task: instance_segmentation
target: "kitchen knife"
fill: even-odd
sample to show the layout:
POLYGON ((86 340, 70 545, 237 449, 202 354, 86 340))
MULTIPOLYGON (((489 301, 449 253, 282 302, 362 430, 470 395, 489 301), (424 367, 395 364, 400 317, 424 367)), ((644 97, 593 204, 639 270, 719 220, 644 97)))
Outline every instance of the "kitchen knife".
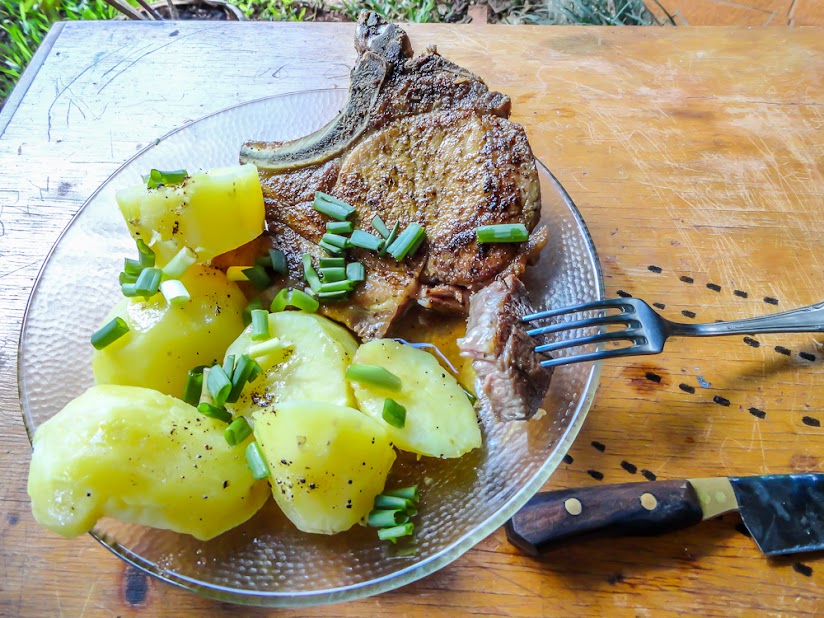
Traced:
POLYGON ((731 511, 739 511, 744 524, 763 553, 771 556, 824 549, 824 474, 791 474, 762 476, 705 478, 595 486, 547 492, 536 494, 505 526, 509 541, 527 553, 538 554, 561 542, 593 533, 612 535, 652 535, 686 527, 731 511))

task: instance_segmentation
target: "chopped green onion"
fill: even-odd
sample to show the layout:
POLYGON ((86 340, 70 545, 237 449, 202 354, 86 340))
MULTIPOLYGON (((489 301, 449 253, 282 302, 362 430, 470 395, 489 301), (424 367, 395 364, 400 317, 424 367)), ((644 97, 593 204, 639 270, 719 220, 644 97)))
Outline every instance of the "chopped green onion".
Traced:
POLYGON ((391 490, 385 490, 381 495, 404 498, 413 502, 417 502, 420 497, 419 493, 417 489, 417 485, 410 486, 391 490))
POLYGON ((156 258, 154 251, 140 238, 136 242, 139 254, 139 263, 145 268, 155 266, 156 258))
POLYGON ((339 257, 344 254, 344 250, 340 248, 325 242, 326 241, 321 240, 318 244, 318 246, 325 250, 328 254, 334 257, 339 257))
POLYGON ((345 273, 346 274, 346 278, 353 282, 361 282, 365 280, 365 270, 363 265, 359 262, 354 262, 347 265, 345 273))
POLYGON ((389 230, 383 221, 380 217, 376 215, 372 220, 372 226, 384 239, 388 238, 390 234, 389 230))
POLYGON ((169 186, 181 184, 188 176, 187 172, 183 169, 170 171, 163 171, 155 169, 151 169, 147 182, 148 188, 153 189, 162 186, 169 186))
POLYGON ((368 233, 361 230, 355 230, 349 238, 349 245, 374 251, 378 251, 384 242, 382 240, 368 233))
POLYGON ((327 233, 322 236, 322 242, 327 244, 338 248, 342 250, 348 246, 348 239, 344 236, 336 234, 327 233))
POLYGON ((392 527, 400 524, 404 524, 408 522, 409 516, 402 510, 374 510, 369 513, 367 520, 367 525, 371 527, 380 528, 392 527))
POLYGON ((400 391, 402 386, 400 378, 382 367, 373 365, 353 364, 346 369, 345 378, 349 381, 356 382, 368 386, 374 386, 395 392, 400 391))
POLYGON ((332 292, 349 292, 352 288, 352 284, 347 280, 338 281, 327 283, 322 283, 319 292, 320 294, 332 292))
POLYGON ((164 277, 168 279, 179 279, 197 260, 197 254, 191 249, 187 247, 183 247, 162 269, 164 277))
POLYGON ((157 293, 162 279, 162 272, 159 268, 150 267, 144 269, 139 276, 135 284, 135 289, 137 294, 145 298, 149 298, 157 293))
POLYGON ((241 443, 252 433, 252 429, 245 417, 241 416, 230 423, 228 427, 224 431, 224 437, 229 446, 235 446, 241 443))
POLYGON ((243 265, 245 266, 232 266, 227 269, 226 274, 228 280, 236 282, 243 281, 248 281, 249 279, 245 272, 253 266, 243 265))
POLYGON ((318 301, 308 294, 300 290, 283 288, 273 300, 270 307, 270 312, 277 312, 282 311, 288 306, 292 306, 302 310, 308 313, 312 313, 316 312, 319 306, 318 301))
POLYGON ((348 297, 348 291, 326 291, 324 292, 319 292, 317 297, 321 300, 328 302, 332 302, 345 299, 348 297))
POLYGON ((190 295, 185 286, 181 281, 174 279, 169 279, 160 283, 159 289, 170 306, 175 306, 187 303, 191 300, 190 295))
POLYGON ((256 309, 251 312, 252 336, 252 341, 257 341, 264 340, 269 338, 269 322, 268 318, 269 312, 262 309, 256 309))
POLYGON ((472 393, 466 389, 463 389, 470 403, 474 406, 474 405, 477 401, 477 397, 472 393))
POLYGON ((316 293, 320 290, 321 282, 312 264, 312 256, 305 252, 302 256, 303 267, 304 271, 304 277, 312 291, 316 293))
POLYGON ((269 470, 262 452, 257 442, 253 441, 247 446, 246 451, 247 464, 252 472, 254 479, 259 480, 269 476, 269 470))
POLYGON ((116 317, 102 327, 91 336, 91 343, 97 350, 101 350, 129 332, 129 328, 126 322, 121 317, 116 317))
POLYGON ((384 244, 378 252, 379 257, 385 256, 387 252, 389 247, 393 244, 398 235, 400 223, 397 221, 389 235, 384 244))
POLYGON ((251 368, 248 375, 247 379, 247 383, 252 383, 259 377, 262 372, 262 368, 255 360, 250 358, 250 364, 251 368))
POLYGON ((223 370, 227 377, 231 378, 233 374, 235 366, 235 355, 229 355, 225 358, 223 366, 223 370))
POLYGON ((382 417, 384 421, 396 428, 403 429, 405 425, 406 413, 406 408, 392 399, 390 398, 385 399, 382 413, 382 417))
POLYGON ((380 540, 391 540, 394 544, 399 537, 411 535, 414 529, 414 525, 410 522, 405 524, 389 528, 383 528, 378 530, 377 533, 380 540))
POLYGON ((137 296, 136 283, 122 283, 121 286, 121 290, 124 296, 129 297, 133 297, 137 296))
POLYGON ((273 271, 278 274, 285 275, 289 272, 285 255, 282 251, 274 249, 269 249, 268 253, 273 271))
POLYGON ((257 362, 249 356, 245 354, 240 356, 231 376, 232 386, 230 393, 226 400, 227 403, 235 403, 239 398, 247 382, 250 382, 250 376, 257 370, 261 369, 257 362))
POLYGON ((244 326, 248 326, 252 321, 252 313, 254 310, 263 309, 263 304, 261 298, 257 297, 248 303, 244 309, 242 315, 244 326))
POLYGON ((227 411, 224 408, 213 405, 207 402, 202 402, 196 407, 201 414, 228 423, 232 421, 232 415, 227 411))
POLYGON ((407 512, 408 509, 415 507, 411 500, 402 497, 394 496, 389 496, 385 494, 381 494, 375 497, 374 508, 377 510, 387 509, 391 510, 398 509, 407 512))
POLYGON ((326 257, 324 258, 320 258, 319 263, 320 269, 330 268, 345 267, 346 265, 345 258, 333 257, 326 257))
POLYGON ((327 223, 326 229, 329 233, 342 235, 351 234, 354 230, 354 225, 351 221, 347 221, 341 222, 336 221, 327 223))
POLYGON ((139 276, 144 268, 140 261, 129 258, 124 258, 124 272, 128 275, 135 276, 139 276))
POLYGON ((262 290, 266 289, 271 283, 271 278, 266 269, 259 265, 256 265, 241 271, 246 275, 249 280, 257 289, 262 290))
POLYGON ((132 284, 136 283, 137 279, 137 275, 131 275, 124 272, 119 273, 119 282, 121 285, 126 284, 132 284))
POLYGON ((340 267, 335 267, 333 268, 321 268, 320 273, 323 283, 332 283, 346 280, 346 268, 340 267))
POLYGON ((408 253, 408 256, 411 257, 415 255, 425 239, 425 234, 421 234, 417 239, 412 245, 408 253))
POLYGON ((200 399, 202 389, 203 375, 203 370, 206 366, 202 365, 189 370, 183 394, 183 401, 193 406, 198 406, 200 399))
POLYGON ((291 344, 276 337, 274 337, 265 341, 251 345, 247 354, 253 359, 258 359, 277 352, 281 352, 285 349, 289 348, 291 344))
POLYGON ((340 221, 345 221, 355 213, 355 209, 350 205, 332 196, 317 190, 313 204, 314 209, 320 212, 340 221))
POLYGON ((425 235, 425 229, 417 223, 413 222, 401 233, 386 251, 397 261, 402 261, 405 257, 414 255, 413 248, 417 249, 420 245, 421 240, 425 235))
POLYGON ((214 365, 209 371, 207 378, 207 387, 217 406, 222 406, 225 402, 231 390, 231 382, 224 368, 219 365, 214 365))
POLYGON ((480 226, 476 228, 477 241, 480 243, 522 242, 528 241, 529 234, 524 224, 499 224, 492 225, 480 226))

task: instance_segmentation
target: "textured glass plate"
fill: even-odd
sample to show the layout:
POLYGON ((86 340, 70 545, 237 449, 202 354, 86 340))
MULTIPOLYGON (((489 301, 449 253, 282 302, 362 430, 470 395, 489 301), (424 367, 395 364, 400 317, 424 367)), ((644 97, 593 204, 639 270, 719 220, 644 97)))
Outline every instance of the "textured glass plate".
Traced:
MULTIPOLYGON (((359 527, 332 537, 297 532, 271 501, 248 523, 207 543, 189 536, 103 519, 92 532, 99 541, 120 557, 159 578, 207 596, 226 601, 269 606, 297 606, 349 600, 396 588, 426 575, 451 562, 502 525, 550 477, 576 436, 596 389, 600 366, 588 363, 557 369, 545 404, 546 416, 529 422, 497 423, 486 409, 480 413, 485 446, 457 460, 400 457, 392 472, 392 483, 421 483, 422 501, 416 521, 416 554, 408 557, 392 556, 393 546, 376 539, 375 531, 359 527)), ((92 384, 90 335, 120 296, 117 281, 123 258, 135 252, 114 198, 117 189, 139 183, 148 169, 208 168, 236 163, 240 146, 246 140, 286 140, 305 135, 325 124, 343 104, 347 93, 342 90, 322 90, 273 97, 230 108, 178 129, 131 159, 90 198, 58 240, 43 268, 30 299, 21 337, 19 360, 19 385, 24 418, 29 434, 92 384)), ((543 200, 542 221, 550 227, 550 242, 526 279, 535 307, 562 306, 603 298, 603 283, 596 252, 580 215, 561 185, 540 165, 543 200)))

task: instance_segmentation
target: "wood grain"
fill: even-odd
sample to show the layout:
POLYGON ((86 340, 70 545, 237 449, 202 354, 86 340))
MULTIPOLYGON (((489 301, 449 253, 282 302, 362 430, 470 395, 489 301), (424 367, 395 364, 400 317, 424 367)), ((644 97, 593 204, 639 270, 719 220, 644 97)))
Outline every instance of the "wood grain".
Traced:
MULTIPOLYGON (((662 314, 689 322, 751 316, 822 300, 824 221, 820 215, 824 198, 824 35, 816 29, 628 29, 414 26, 409 28, 417 50, 431 44, 514 99, 514 118, 525 125, 536 155, 549 165, 579 205, 600 251, 609 295, 632 294, 663 305, 662 314)), ((65 541, 39 528, 31 518, 25 484, 30 447, 20 418, 15 375, 17 339, 28 293, 52 242, 90 193, 134 152, 171 129, 230 105, 272 94, 321 87, 345 87, 353 58, 352 24, 68 23, 63 26, 18 104, 1 112, 8 122, 0 142, 0 456, 6 479, 0 487, 0 614, 7 616, 149 616, 255 615, 268 613, 213 603, 142 576, 87 538, 65 541)), ((664 355, 605 364, 597 397, 580 437, 547 489, 636 480, 822 470, 824 351, 811 334, 672 341, 664 355)), ((373 599, 283 615, 538 615, 681 616, 815 615, 824 609, 820 594, 824 565, 816 555, 767 561, 738 529, 737 516, 724 518, 666 537, 583 543, 535 560, 509 546, 500 530, 447 568, 410 586, 373 599)))

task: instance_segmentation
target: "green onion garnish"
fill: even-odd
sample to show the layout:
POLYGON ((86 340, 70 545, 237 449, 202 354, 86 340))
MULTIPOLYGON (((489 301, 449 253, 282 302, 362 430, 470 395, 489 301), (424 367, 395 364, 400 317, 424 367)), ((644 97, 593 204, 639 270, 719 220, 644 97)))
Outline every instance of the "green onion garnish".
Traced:
POLYGON ((274 249, 270 249, 268 250, 272 270, 276 273, 283 275, 285 275, 289 272, 285 255, 282 251, 274 249))
POLYGON ((254 373, 256 378, 259 374, 261 369, 257 362, 245 354, 240 356, 231 377, 232 387, 229 395, 226 400, 227 403, 235 403, 239 398, 247 382, 251 382, 250 376, 254 373))
POLYGON ((302 257, 304 272, 304 277, 312 291, 316 293, 320 290, 321 282, 312 264, 312 256, 305 252, 302 257))
POLYGON ((334 234, 346 235, 352 233, 354 229, 354 224, 350 221, 339 222, 338 220, 334 222, 328 222, 326 228, 328 232, 334 234))
POLYGON ((259 480, 269 476, 269 470, 262 452, 257 442, 252 441, 246 448, 246 454, 247 464, 252 472, 253 478, 259 480))
POLYGON ((183 395, 183 401, 193 406, 198 406, 202 390, 203 374, 203 370, 206 366, 201 365, 190 370, 188 373, 183 395))
POLYGON ((377 533, 380 540, 391 540, 394 544, 399 537, 411 535, 414 529, 414 525, 411 523, 407 523, 395 527, 378 529, 377 533))
POLYGON ((235 355, 228 355, 225 359, 222 368, 227 377, 231 377, 233 374, 235 366, 235 355))
POLYGON ((124 272, 128 275, 134 276, 136 277, 140 275, 144 267, 142 265, 139 260, 135 260, 130 258, 124 258, 124 272))
POLYGON ((157 188, 160 186, 168 186, 180 184, 188 177, 186 170, 160 171, 162 170, 152 169, 147 180, 147 185, 149 189, 157 188))
POLYGON ((224 437, 230 446, 235 446, 241 443, 252 433, 252 429, 245 417, 241 416, 230 423, 228 427, 224 431, 224 437))
POLYGON ((386 251, 397 261, 402 261, 405 257, 414 255, 413 247, 416 250, 425 235, 425 229, 417 223, 413 222, 402 232, 386 251))
POLYGON ((242 272, 255 287, 260 290, 266 289, 271 283, 271 277, 264 267, 257 265, 244 269, 242 272))
POLYGON ((273 300, 270 307, 270 312, 277 312, 282 311, 288 306, 295 307, 309 313, 313 313, 317 311, 319 304, 317 300, 308 294, 300 290, 283 288, 273 300))
POLYGON ((164 277, 168 279, 179 279, 190 267, 196 263, 197 259, 197 255, 194 251, 187 247, 183 247, 162 269, 164 277))
POLYGON ((150 267, 144 269, 140 274, 135 284, 136 294, 148 298, 157 293, 162 279, 162 272, 159 268, 150 267))
POLYGON ((150 267, 155 266, 156 258, 154 251, 140 238, 136 242, 139 254, 139 261, 142 267, 150 267))
POLYGON ((224 408, 213 405, 207 402, 202 402, 196 407, 201 414, 228 423, 232 421, 232 415, 227 411, 224 408))
POLYGON ((382 367, 373 365, 353 364, 346 369, 345 376, 347 380, 368 386, 374 386, 395 392, 400 391, 402 386, 400 378, 382 367))
POLYGON ((319 296, 324 293, 335 292, 349 292, 352 288, 352 284, 347 280, 340 281, 326 283, 322 283, 319 292, 319 296))
MULTIPOLYGON (((247 383, 252 383, 260 376, 262 372, 262 368, 255 360, 250 358, 250 363, 251 369, 247 377, 247 383)), ((242 361, 243 357, 242 355, 241 359, 242 361)))
POLYGON ((363 265, 359 262, 354 262, 347 265, 345 273, 347 279, 353 282, 361 282, 365 280, 365 270, 363 265))
POLYGON ((207 380, 207 387, 216 405, 221 406, 226 402, 227 398, 230 393, 232 384, 224 368, 219 365, 215 365, 209 369, 207 380))
POLYGON ((348 245, 348 240, 345 236, 337 235, 339 234, 325 233, 322 238, 322 242, 335 247, 341 250, 345 249, 348 245))
POLYGON ((330 268, 337 268, 346 266, 345 258, 335 257, 327 257, 319 259, 319 266, 321 269, 330 268))
POLYGON ((283 350, 289 347, 292 345, 276 337, 275 337, 262 342, 250 346, 248 354, 252 359, 258 359, 283 350))
POLYGON ((420 496, 416 485, 390 490, 385 490, 382 495, 402 498, 416 502, 419 500, 420 496))
POLYGON ((403 429, 405 425, 406 413, 406 408, 390 398, 385 399, 382 413, 382 417, 384 421, 396 428, 403 429))
POLYGON ((360 247, 368 250, 377 251, 381 248, 383 241, 380 239, 368 233, 361 230, 355 230, 349 238, 349 242, 350 246, 360 247))
POLYGON ((344 250, 337 247, 329 244, 323 241, 322 241, 317 245, 326 251, 328 255, 335 257, 339 257, 344 255, 344 250))
POLYGON ((524 224, 498 224, 492 225, 480 226, 476 228, 477 242, 482 243, 522 242, 528 241, 529 234, 524 224))
POLYGON ((269 338, 269 322, 268 318, 269 312, 262 309, 256 309, 251 312, 252 336, 252 340, 257 341, 264 340, 269 338))
POLYGON ((400 223, 396 222, 389 236, 382 247, 378 252, 379 257, 385 256, 389 247, 393 244, 398 235, 400 223))
POLYGON ((136 283, 137 275, 131 275, 124 272, 119 273, 119 282, 121 285, 126 284, 132 284, 136 283))
POLYGON ((248 303, 244 309, 242 315, 244 326, 248 326, 252 321, 252 311, 264 308, 261 298, 257 297, 248 303))
POLYGON ((121 286, 121 290, 124 296, 129 297, 133 297, 138 296, 135 283, 122 283, 121 286))
POLYGON ((393 527, 398 525, 407 523, 409 518, 407 514, 402 510, 398 509, 396 510, 374 510, 369 513, 367 520, 367 525, 371 527, 382 528, 393 527))
POLYGON ((91 336, 91 343, 97 350, 101 350, 129 332, 129 328, 126 322, 121 317, 116 317, 102 327, 91 336))
POLYGON ((320 273, 323 283, 332 283, 345 280, 346 278, 346 268, 340 267, 335 267, 333 268, 321 268, 320 273))
POLYGON ((387 509, 391 510, 398 509, 407 512, 407 510, 415 507, 411 500, 401 497, 393 496, 389 496, 385 494, 381 494, 375 497, 374 508, 377 510, 387 509))
POLYGON ((348 297, 348 291, 327 291, 325 292, 319 292, 317 297, 321 300, 328 302, 332 302, 345 299, 348 297))
POLYGON ((189 302, 191 299, 190 295, 185 286, 181 281, 174 279, 169 279, 160 283, 159 289, 170 306, 177 306, 189 302))
POLYGON ((477 397, 472 393, 466 389, 463 389, 470 403, 474 406, 474 405, 477 401, 477 397))
POLYGON ((390 234, 389 230, 383 221, 380 217, 376 215, 372 220, 372 226, 384 239, 388 238, 390 234))
POLYGON ((332 196, 317 190, 313 204, 314 209, 320 212, 340 221, 345 221, 356 211, 352 206, 332 196))

